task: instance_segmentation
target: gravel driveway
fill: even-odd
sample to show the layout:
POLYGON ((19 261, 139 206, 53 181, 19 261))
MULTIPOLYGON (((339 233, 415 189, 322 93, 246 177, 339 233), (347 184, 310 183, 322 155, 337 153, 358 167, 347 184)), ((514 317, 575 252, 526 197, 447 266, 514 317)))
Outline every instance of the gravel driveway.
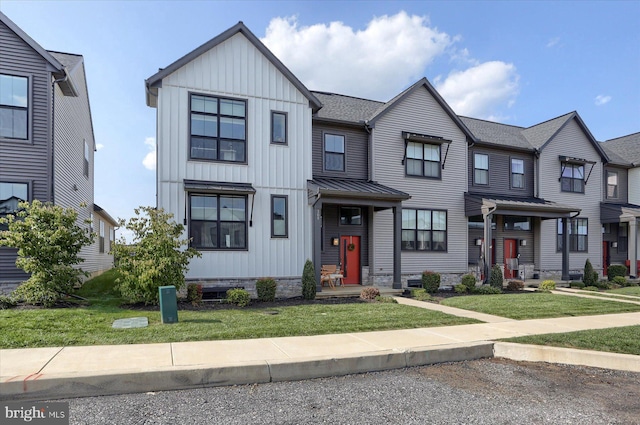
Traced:
POLYGON ((515 362, 497 359, 490 359, 315 380, 128 395, 87 398, 69 400, 71 424, 317 424, 596 424, 640 424, 640 374, 579 367, 515 362))

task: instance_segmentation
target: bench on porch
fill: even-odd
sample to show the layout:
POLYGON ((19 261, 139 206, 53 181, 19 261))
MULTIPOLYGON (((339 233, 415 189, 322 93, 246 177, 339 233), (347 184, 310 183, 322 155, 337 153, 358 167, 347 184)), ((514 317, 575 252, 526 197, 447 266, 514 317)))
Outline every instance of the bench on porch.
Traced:
POLYGON ((332 288, 335 289, 335 285, 338 281, 340 285, 342 283, 343 275, 342 275, 338 266, 334 265, 321 265, 321 275, 320 282, 323 287, 325 282, 332 288))

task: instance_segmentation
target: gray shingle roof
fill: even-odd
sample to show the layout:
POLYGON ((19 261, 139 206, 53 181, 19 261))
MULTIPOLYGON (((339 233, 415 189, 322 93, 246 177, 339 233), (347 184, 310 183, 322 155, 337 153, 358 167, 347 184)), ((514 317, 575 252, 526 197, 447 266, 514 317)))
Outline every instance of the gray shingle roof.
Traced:
POLYGON ((616 163, 638 166, 640 165, 640 132, 613 139, 611 139, 601 143, 602 147, 605 151, 616 163))
POLYGON ((487 143, 533 150, 533 147, 522 134, 524 128, 520 127, 502 124, 483 120, 461 116, 460 119, 465 125, 475 136, 479 141, 487 143))
POLYGON ((84 60, 82 55, 67 53, 52 51, 47 51, 65 67, 71 70, 76 66, 84 60))
POLYGON ((522 131, 523 135, 533 147, 539 149, 557 133, 557 132, 567 121, 575 116, 575 111, 527 128, 522 131))
POLYGON ((323 106, 316 114, 316 118, 326 119, 356 123, 361 123, 373 116, 384 104, 384 102, 370 100, 332 93, 311 91, 316 97, 321 102, 323 106))

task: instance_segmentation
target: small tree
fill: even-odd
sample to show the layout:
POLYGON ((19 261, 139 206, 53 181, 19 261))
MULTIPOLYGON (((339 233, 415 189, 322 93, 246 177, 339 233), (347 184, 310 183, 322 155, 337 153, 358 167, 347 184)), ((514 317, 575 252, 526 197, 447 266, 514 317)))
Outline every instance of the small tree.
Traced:
POLYGON ((121 219, 118 223, 134 234, 133 244, 127 244, 125 239, 121 238, 113 244, 112 252, 117 259, 117 269, 121 276, 116 281, 123 298, 132 303, 141 302, 148 304, 157 304, 159 295, 158 288, 162 286, 173 285, 178 290, 184 285, 185 281, 184 275, 187 270, 190 259, 201 254, 193 248, 182 249, 188 246, 189 239, 180 239, 184 229, 183 226, 172 221, 173 215, 162 210, 149 207, 140 207, 135 210, 136 217, 130 219, 128 223, 121 219))
POLYGON ((61 295, 72 291, 75 285, 81 283, 80 275, 88 275, 76 266, 85 260, 78 255, 83 247, 93 243, 94 236, 77 224, 78 212, 71 208, 64 208, 35 200, 31 203, 23 202, 18 203, 19 211, 14 215, 10 214, 0 220, 0 224, 7 224, 8 230, 0 231, 0 245, 19 249, 16 266, 31 274, 30 278, 19 286, 11 296, 15 299, 22 300, 29 304, 40 304, 50 308, 60 299, 61 295))
POLYGON ((489 282, 490 286, 495 287, 502 290, 503 286, 503 281, 504 281, 501 267, 498 265, 494 265, 491 270, 491 273, 489 282))
POLYGON ((316 286, 315 271, 313 263, 309 260, 307 260, 304 265, 302 277, 302 293, 303 299, 310 300, 315 299, 316 293, 316 286))
POLYGON ((584 269, 583 282, 586 286, 597 286, 598 280, 598 274, 594 270, 592 264, 588 258, 585 263, 584 269))

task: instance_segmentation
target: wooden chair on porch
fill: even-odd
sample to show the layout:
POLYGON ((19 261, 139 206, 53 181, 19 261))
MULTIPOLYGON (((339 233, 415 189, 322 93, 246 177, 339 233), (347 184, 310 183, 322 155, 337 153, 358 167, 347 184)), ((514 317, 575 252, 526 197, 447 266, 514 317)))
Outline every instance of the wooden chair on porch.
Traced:
POLYGON ((336 265, 321 265, 321 286, 324 286, 325 281, 332 289, 335 289, 335 281, 338 275, 338 270, 336 265))

